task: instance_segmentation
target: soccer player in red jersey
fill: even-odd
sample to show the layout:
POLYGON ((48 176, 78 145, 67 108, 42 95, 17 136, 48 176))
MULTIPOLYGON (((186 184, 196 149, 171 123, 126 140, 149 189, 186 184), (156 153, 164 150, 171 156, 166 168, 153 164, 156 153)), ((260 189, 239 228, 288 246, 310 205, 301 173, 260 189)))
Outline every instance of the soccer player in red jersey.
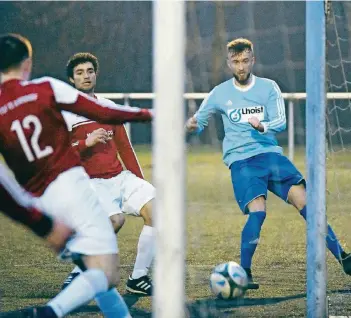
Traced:
POLYGON ((14 178, 10 176, 6 168, 0 163, 0 209, 4 214, 13 220, 24 225, 31 230, 38 236, 44 239, 51 248, 56 252, 61 252, 73 232, 68 226, 57 220, 56 220, 42 212, 38 206, 35 199, 18 184, 14 178))
MULTIPOLYGON (((129 277, 126 288, 129 293, 144 295, 152 295, 152 283, 147 274, 152 262, 154 254, 154 233, 152 225, 152 202, 155 196, 155 188, 145 180, 137 158, 126 131, 124 125, 107 125, 79 116, 64 112, 64 117, 68 126, 72 131, 72 144, 79 153, 82 163, 88 174, 114 227, 116 234, 124 222, 124 214, 142 217, 144 221, 144 226, 139 238, 136 260, 133 271, 129 277)), ((90 53, 77 53, 70 58, 67 64, 66 73, 71 84, 77 89, 99 100, 109 101, 98 97, 94 94, 99 67, 98 59, 90 53)), ((63 289, 79 274, 80 270, 76 267, 64 282, 63 289)))
POLYGON ((71 146, 69 133, 61 113, 64 109, 92 119, 111 124, 120 124, 127 121, 151 121, 152 113, 145 109, 121 107, 111 102, 99 101, 82 93, 63 82, 49 77, 45 77, 29 81, 32 65, 32 48, 30 42, 20 35, 7 34, 0 37, 0 73, 1 77, 0 94, 0 151, 8 165, 15 175, 18 182, 28 191, 38 196, 42 207, 49 215, 56 217, 75 230, 75 237, 67 243, 65 257, 70 256, 83 271, 75 281, 45 306, 28 309, 36 317, 61 317, 94 298, 105 316, 116 317, 130 317, 127 306, 114 286, 119 282, 119 259, 117 243, 110 220, 101 216, 104 211, 76 152, 71 146))

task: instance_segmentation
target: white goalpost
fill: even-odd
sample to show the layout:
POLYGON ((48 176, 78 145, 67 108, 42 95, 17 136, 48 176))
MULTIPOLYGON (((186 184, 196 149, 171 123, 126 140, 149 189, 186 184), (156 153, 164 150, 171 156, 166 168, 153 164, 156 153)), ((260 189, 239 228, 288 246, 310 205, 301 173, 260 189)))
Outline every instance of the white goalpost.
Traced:
POLYGON ((156 253, 155 258, 153 316, 159 318, 179 318, 185 316, 185 163, 185 133, 184 129, 185 117, 185 112, 183 96, 185 82, 185 44, 186 40, 185 27, 185 1, 157 1, 153 2, 153 86, 155 94, 154 104, 155 116, 153 127, 153 182, 156 188, 156 198, 154 210, 154 219, 156 231, 156 253))

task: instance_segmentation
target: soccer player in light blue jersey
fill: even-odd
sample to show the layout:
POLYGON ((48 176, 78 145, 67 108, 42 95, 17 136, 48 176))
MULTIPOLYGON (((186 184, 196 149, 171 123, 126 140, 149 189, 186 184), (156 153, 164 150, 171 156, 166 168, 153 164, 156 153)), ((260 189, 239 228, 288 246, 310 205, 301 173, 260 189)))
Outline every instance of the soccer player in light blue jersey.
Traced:
MULTIPOLYGON (((272 80, 252 75, 252 69, 255 61, 252 43, 248 39, 240 38, 227 43, 227 64, 233 74, 232 78, 216 86, 202 103, 199 109, 194 116, 188 119, 186 127, 189 132, 200 132, 207 126, 210 115, 217 111, 221 113, 224 125, 223 156, 224 163, 229 167, 235 196, 240 208, 244 214, 248 215, 247 222, 243 229, 241 239, 241 265, 249 275, 249 289, 258 289, 259 285, 253 281, 251 270, 252 259, 259 240, 261 228, 266 217, 266 202, 268 190, 296 208, 304 219, 306 219, 306 183, 304 178, 294 165, 282 153, 282 148, 278 145, 275 135, 286 128, 285 105, 278 85, 272 80)), ((326 239, 327 247, 343 267, 346 274, 351 275, 351 259, 350 254, 346 253, 340 245, 331 227, 328 224, 328 233, 326 239)))

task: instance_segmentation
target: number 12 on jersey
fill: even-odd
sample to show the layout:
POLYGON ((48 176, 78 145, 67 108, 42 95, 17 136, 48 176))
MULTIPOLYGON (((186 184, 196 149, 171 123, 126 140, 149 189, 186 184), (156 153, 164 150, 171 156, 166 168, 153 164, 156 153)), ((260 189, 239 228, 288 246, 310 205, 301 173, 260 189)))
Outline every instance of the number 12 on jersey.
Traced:
POLYGON ((31 162, 36 159, 40 159, 49 155, 54 152, 52 146, 47 146, 43 149, 40 149, 39 142, 39 138, 42 131, 42 125, 38 117, 31 115, 27 115, 22 121, 22 123, 18 120, 13 121, 11 127, 11 131, 15 131, 24 152, 29 162, 31 162), (30 146, 28 143, 24 133, 23 129, 31 129, 30 124, 33 124, 34 130, 30 140, 30 146))

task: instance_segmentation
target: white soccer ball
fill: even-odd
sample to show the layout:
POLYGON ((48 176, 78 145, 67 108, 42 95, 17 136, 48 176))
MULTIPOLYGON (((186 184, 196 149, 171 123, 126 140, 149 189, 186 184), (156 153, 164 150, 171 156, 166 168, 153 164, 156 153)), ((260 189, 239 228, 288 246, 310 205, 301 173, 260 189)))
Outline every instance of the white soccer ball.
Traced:
POLYGON ((213 270, 210 277, 210 285, 211 289, 215 296, 222 299, 231 299, 236 298, 243 297, 247 289, 248 283, 248 279, 247 275, 245 271, 240 265, 235 262, 230 261, 216 266, 213 270))

